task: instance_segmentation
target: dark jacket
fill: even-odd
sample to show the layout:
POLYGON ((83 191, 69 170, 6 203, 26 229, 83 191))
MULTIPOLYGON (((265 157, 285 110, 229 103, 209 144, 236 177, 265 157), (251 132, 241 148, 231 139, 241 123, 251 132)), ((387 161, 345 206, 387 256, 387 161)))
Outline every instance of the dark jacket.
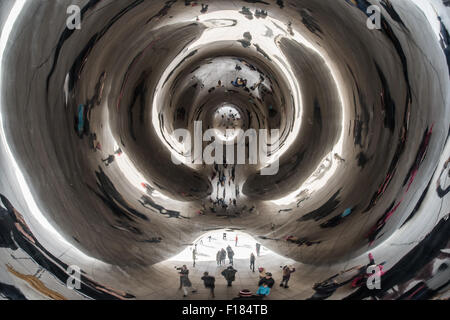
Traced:
POLYGON ((192 284, 188 278, 189 270, 185 269, 187 270, 180 269, 180 278, 182 286, 187 287, 191 287, 192 285, 192 284))
POLYGON ((13 239, 13 235, 16 228, 15 224, 16 220, 8 211, 4 209, 0 205, 0 248, 8 248, 14 250, 14 251, 18 249, 13 239))
POLYGON ((207 275, 209 276, 204 276, 200 279, 203 280, 205 288, 215 288, 215 277, 211 276, 207 275))
POLYGON ((222 271, 222 273, 221 273, 227 281, 234 281, 235 279, 235 273, 238 271, 231 267, 228 268, 222 271))
POLYGON ((258 284, 259 288, 262 284, 266 283, 269 288, 272 288, 275 282, 273 278, 266 279, 268 278, 264 278, 260 280, 258 284))
POLYGON ((291 274, 291 273, 295 272, 295 268, 291 269, 287 266, 286 266, 284 267, 283 268, 283 278, 285 278, 289 279, 291 274))
POLYGON ((3 283, 0 283, 0 293, 9 300, 27 300, 27 299, 20 290, 12 285, 7 284, 3 283))

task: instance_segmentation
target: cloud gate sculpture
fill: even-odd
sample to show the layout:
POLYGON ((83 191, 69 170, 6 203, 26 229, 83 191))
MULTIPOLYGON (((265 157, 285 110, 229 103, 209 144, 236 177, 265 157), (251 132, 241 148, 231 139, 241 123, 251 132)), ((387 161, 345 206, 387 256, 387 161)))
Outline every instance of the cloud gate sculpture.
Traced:
MULTIPOLYGON (((289 289, 281 290, 277 283, 267 299, 366 299, 419 299, 448 298, 450 251, 450 141, 450 60, 449 9, 443 1, 357 0, 257 0, 237 1, 125 0, 81 0, 39 1, 1 1, 0 157, 0 297, 7 299, 179 299, 177 272, 167 260, 196 244, 206 233, 246 234, 275 254, 272 262, 278 267, 287 259, 297 268, 289 289), (371 289, 364 281, 372 276, 367 267, 374 267, 379 286, 371 289), (174 287, 174 291, 157 292, 148 283, 174 287), (79 286, 67 285, 79 270, 79 286)), ((222 272, 215 264, 191 267, 191 280, 198 283, 203 271, 222 272)), ((281 271, 273 269, 275 282, 281 281, 281 271)), ((259 279, 245 278, 256 287, 259 279)), ((229 298, 228 293, 217 293, 218 298, 229 298)))

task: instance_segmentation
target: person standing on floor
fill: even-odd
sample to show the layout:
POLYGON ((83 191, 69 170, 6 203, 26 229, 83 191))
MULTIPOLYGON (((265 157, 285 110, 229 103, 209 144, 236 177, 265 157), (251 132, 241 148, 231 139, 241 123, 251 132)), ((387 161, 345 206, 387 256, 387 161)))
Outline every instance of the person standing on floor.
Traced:
POLYGON ((205 288, 210 289, 211 297, 214 298, 215 298, 214 290, 215 288, 215 277, 211 276, 210 276, 208 272, 204 272, 204 276, 200 279, 203 280, 205 287, 205 288))
POLYGON ((226 254, 226 252, 222 247, 221 252, 221 265, 225 265, 226 261, 225 261, 226 259, 227 252, 226 254))
POLYGON ((266 274, 266 272, 265 268, 261 267, 258 268, 259 274, 259 278, 260 280, 264 278, 265 278, 266 274))
POLYGON ((193 267, 195 267, 197 252, 196 246, 195 248, 194 246, 192 253, 193 263, 193 267))
POLYGON ((191 289, 192 289, 192 293, 198 292, 197 291, 197 289, 193 287, 188 275, 189 275, 189 270, 188 270, 186 265, 184 265, 180 268, 177 268, 177 270, 179 270, 180 279, 180 283, 184 293, 183 297, 187 297, 188 292, 188 288, 191 289))
POLYGON ((115 159, 115 156, 113 155, 109 155, 106 159, 102 159, 102 160, 107 167, 113 163, 115 159))
POLYGON ((294 272, 295 272, 295 268, 291 266, 284 266, 282 270, 282 281, 280 284, 280 286, 285 288, 289 288, 288 283, 290 279, 291 274, 294 272))
POLYGON ((252 272, 255 272, 255 264, 256 258, 254 254, 253 255, 253 251, 250 256, 250 270, 251 268, 252 272))
POLYGON ((232 283, 235 279, 235 275, 237 271, 236 269, 235 269, 231 266, 230 265, 227 269, 223 270, 221 274, 222 274, 227 282, 227 286, 230 287, 232 286, 232 283))
POLYGON ((221 254, 221 250, 219 250, 216 255, 216 257, 217 265, 220 266, 222 262, 221 254))
POLYGON ((256 251, 258 258, 260 256, 260 252, 261 244, 260 243, 256 243, 256 251))
POLYGON ((227 248, 227 252, 229 260, 229 262, 232 266, 233 264, 233 262, 234 252, 230 246, 228 244, 227 248))
POLYGON ((237 248, 238 244, 238 236, 236 233, 235 240, 235 245, 237 248))

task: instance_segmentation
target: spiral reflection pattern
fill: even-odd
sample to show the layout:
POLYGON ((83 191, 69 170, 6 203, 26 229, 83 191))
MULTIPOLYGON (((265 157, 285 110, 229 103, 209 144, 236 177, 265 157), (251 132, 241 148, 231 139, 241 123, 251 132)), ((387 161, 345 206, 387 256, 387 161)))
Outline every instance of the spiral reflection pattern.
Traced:
MULTIPOLYGON (((248 233, 268 248, 302 265, 312 283, 324 281, 336 271, 366 262, 368 251, 384 264, 385 294, 395 285, 406 283, 428 264, 448 258, 449 222, 449 142, 450 106, 448 10, 441 1, 358 0, 226 1, 63 0, 59 1, 4 1, 1 51, 1 113, 0 192, 2 196, 0 283, 12 275, 25 278, 11 257, 19 250, 61 281, 67 278, 67 267, 75 262, 85 270, 83 298, 146 298, 145 282, 159 272, 151 267, 179 253, 208 231, 225 229, 248 233), (181 129, 189 133, 193 144, 198 134, 195 123, 201 123, 203 130, 214 129, 219 140, 236 147, 240 131, 278 130, 279 135, 262 142, 277 165, 275 174, 262 174, 265 162, 208 164, 197 158, 208 144, 200 139, 200 154, 175 134, 181 129), (80 8, 80 29, 69 28, 67 8, 74 4, 80 8), (367 27, 373 16, 372 6, 380 12, 378 28, 367 27), (123 281, 109 275, 125 271, 134 280, 123 281), (71 250, 66 262, 58 253, 71 250), (102 280, 102 286, 93 281, 95 273, 102 280), (124 292, 113 291, 110 287, 121 287, 124 292), (153 275, 141 274, 144 267, 153 275), (306 271, 317 269, 313 276, 306 271)), ((424 280, 439 278, 439 288, 448 284, 448 272, 441 276, 436 270, 424 280)), ((65 294, 47 291, 46 295, 56 299, 65 294)), ((245 145, 245 156, 254 152, 249 143, 245 145)), ((364 299, 366 292, 360 289, 355 297, 364 299)))

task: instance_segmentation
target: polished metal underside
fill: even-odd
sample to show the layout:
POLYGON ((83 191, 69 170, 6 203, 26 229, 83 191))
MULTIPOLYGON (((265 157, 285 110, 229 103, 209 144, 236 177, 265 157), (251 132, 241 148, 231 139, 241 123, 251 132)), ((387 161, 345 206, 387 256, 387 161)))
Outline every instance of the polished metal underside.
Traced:
MULTIPOLYGON (((16 282, 36 276, 36 269, 51 275, 41 286, 29 287, 51 298, 62 298, 65 292, 45 282, 65 283, 69 275, 68 265, 79 265, 85 272, 78 298, 145 298, 146 281, 154 281, 161 269, 152 267, 171 258, 208 231, 226 229, 248 233, 271 250, 302 265, 310 282, 321 282, 337 271, 368 262, 367 253, 372 252, 377 262, 384 262, 385 292, 414 280, 421 271, 440 262, 449 264, 450 161, 450 37, 447 30, 449 10, 440 0, 268 0, 260 1, 72 0, 2 1, 0 128, 0 297, 14 297, 16 282), (184 157, 182 144, 172 138, 175 130, 183 128, 193 132, 195 120, 223 135, 226 129, 280 129, 277 151, 279 170, 275 175, 261 175, 261 163, 236 165, 174 164, 172 156, 184 157), (70 30, 66 25, 68 6, 76 3, 81 9, 81 29, 70 30), (373 4, 381 8, 381 28, 372 30, 367 27, 367 8, 373 4), (22 259, 30 259, 37 268, 24 267, 22 259), (222 121, 227 113, 236 115, 229 121, 222 121), (218 180, 223 173, 227 177, 223 186, 218 180), (117 280, 125 272, 128 280, 117 280)), ((428 281, 440 273, 435 266, 422 281, 428 281)), ((439 280, 439 290, 448 286, 448 274, 439 280)), ((21 287, 27 298, 37 298, 21 287)))

